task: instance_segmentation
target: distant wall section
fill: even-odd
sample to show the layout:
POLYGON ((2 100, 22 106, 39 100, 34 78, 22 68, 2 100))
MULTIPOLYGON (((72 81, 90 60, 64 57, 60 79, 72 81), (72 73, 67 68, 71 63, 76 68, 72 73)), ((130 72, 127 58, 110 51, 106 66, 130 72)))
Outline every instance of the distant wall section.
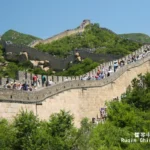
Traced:
POLYGON ((78 29, 67 30, 59 34, 55 35, 52 37, 45 40, 42 40, 36 41, 29 46, 34 47, 36 45, 41 43, 44 44, 50 43, 56 40, 58 40, 66 36, 69 36, 75 34, 80 33, 84 31, 86 26, 89 24, 90 24, 90 20, 83 20, 83 21, 78 29))
MULTIPOLYGON (((21 51, 22 52, 27 52, 29 57, 29 60, 48 60, 50 63, 51 68, 53 68, 55 70, 61 70, 66 69, 66 68, 70 62, 73 62, 75 58, 74 55, 74 53, 66 58, 62 58, 56 57, 48 53, 43 52, 30 47, 29 47, 22 45, 16 45, 12 44, 8 45, 7 44, 3 44, 5 49, 6 54, 11 52, 14 55, 19 55, 21 51)), ((76 50, 78 51, 82 59, 88 58, 92 59, 94 61, 98 61, 98 62, 102 60, 107 61, 111 61, 115 59, 118 59, 122 57, 122 55, 103 54, 95 54, 87 50, 83 50, 85 49, 81 50, 76 50)))

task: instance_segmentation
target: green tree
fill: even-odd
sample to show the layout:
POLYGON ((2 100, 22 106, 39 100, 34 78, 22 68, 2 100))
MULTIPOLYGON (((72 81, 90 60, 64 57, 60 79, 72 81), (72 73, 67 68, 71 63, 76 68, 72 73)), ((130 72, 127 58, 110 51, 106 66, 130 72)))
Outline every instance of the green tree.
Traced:
POLYGON ((70 112, 66 112, 63 110, 61 110, 60 113, 58 113, 51 115, 48 125, 48 133, 50 134, 51 138, 49 140, 50 149, 55 150, 69 150, 73 147, 73 143, 75 140, 76 129, 73 126, 73 116, 68 113, 70 112))
POLYGON ((32 113, 34 112, 29 112, 22 110, 21 111, 15 118, 14 123, 14 127, 15 127, 17 131, 16 134, 16 140, 14 142, 13 149, 18 150, 30 150, 35 149, 40 150, 41 148, 40 144, 38 144, 38 139, 34 138, 39 136, 37 136, 37 133, 39 133, 38 130, 39 124, 40 126, 38 118, 32 113))
POLYGON ((9 63, 6 68, 4 72, 4 76, 7 76, 14 79, 16 78, 16 74, 18 70, 18 66, 14 63, 9 63))
POLYGON ((0 150, 12 150, 12 145, 15 140, 15 134, 16 132, 14 127, 9 123, 8 122, 8 121, 4 119, 0 119, 0 150))
POLYGON ((90 150, 91 148, 90 142, 91 138, 91 133, 93 129, 95 126, 90 122, 89 121, 87 118, 84 118, 81 122, 81 126, 78 130, 76 137, 76 139, 74 143, 74 148, 76 149, 83 150, 87 149, 85 150, 90 150))
POLYGON ((99 65, 99 63, 95 62, 94 63, 91 59, 87 58, 82 61, 84 62, 78 62, 80 63, 70 65, 66 71, 61 72, 57 73, 57 75, 70 76, 76 76, 84 74, 93 69, 99 65))

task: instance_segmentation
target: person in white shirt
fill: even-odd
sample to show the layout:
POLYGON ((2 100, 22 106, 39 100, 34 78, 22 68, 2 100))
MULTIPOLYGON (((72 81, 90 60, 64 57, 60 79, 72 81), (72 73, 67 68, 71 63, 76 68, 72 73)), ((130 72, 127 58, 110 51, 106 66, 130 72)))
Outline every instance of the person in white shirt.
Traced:
POLYGON ((49 80, 48 82, 48 86, 51 86, 55 83, 53 81, 49 80))

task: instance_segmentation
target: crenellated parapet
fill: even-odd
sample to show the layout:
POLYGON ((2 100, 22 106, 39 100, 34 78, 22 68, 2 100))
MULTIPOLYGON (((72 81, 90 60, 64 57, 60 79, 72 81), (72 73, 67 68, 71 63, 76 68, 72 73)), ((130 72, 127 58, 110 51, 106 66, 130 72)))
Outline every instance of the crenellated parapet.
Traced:
MULTIPOLYGON (((77 76, 67 76, 69 77, 61 76, 57 76, 53 75, 51 76, 47 76, 47 80, 51 79, 52 81, 56 83, 60 83, 64 82, 67 77, 68 79, 69 80, 80 80, 83 75, 77 76)), ((30 73, 23 71, 18 71, 17 75, 15 80, 17 80, 23 83, 25 81, 30 84, 32 79, 33 74, 31 73, 30 73)), ((150 50, 150 45, 143 45, 143 46, 134 52, 126 56, 119 59, 120 60, 124 60, 126 61, 129 57, 130 59, 133 55, 137 55, 140 54, 145 50, 150 50)), ((108 67, 108 66, 112 66, 114 60, 112 61, 110 61, 99 65, 99 66, 85 74, 90 76, 96 74, 97 70, 99 69, 101 70, 103 66, 108 67)), ((60 62, 61 63, 57 63, 60 61, 56 58, 55 59, 57 60, 53 61, 55 64, 56 65, 60 66, 60 64, 64 64, 65 60, 62 59, 60 62)), ((1 87, 5 84, 7 79, 5 78, 0 78, 0 85, 1 87)), ((41 55, 42 57, 42 54, 40 52, 38 53, 35 52, 35 53, 33 53, 34 57, 41 55)), ((48 58, 45 54, 42 59, 48 60, 48 58)), ((39 79, 41 79, 41 75, 38 75, 39 79)), ((69 62, 74 58, 70 58, 71 59, 67 61, 69 62)), ((51 62, 52 64, 52 57, 49 58, 51 58, 51 62)), ((31 50, 34 52, 34 50, 34 49, 31 50)), ((31 51, 29 48, 29 52, 31 51)), ((18 51, 13 52, 15 53, 18 51)), ((13 50, 12 48, 11 52, 13 50)), ((23 48, 22 51, 24 50, 23 48)), ((37 58, 39 59, 38 56, 37 58)), ((15 49, 16 51, 16 48, 15 49)))
POLYGON ((147 62, 149 63, 150 57, 150 52, 146 57, 141 59, 136 62, 126 65, 110 76, 102 80, 88 81, 75 80, 62 82, 63 83, 58 83, 55 85, 48 87, 43 88, 43 89, 31 92, 21 91, 5 89, 0 89, 0 101, 3 102, 24 103, 34 103, 41 102, 48 98, 63 92, 66 91, 73 89, 81 89, 90 88, 103 87, 107 85, 107 84, 114 83, 120 76, 129 71, 132 70, 132 69, 140 66, 147 62))
MULTIPOLYGON (((53 114, 53 113, 57 113, 61 110, 70 111, 74 115, 75 121, 74 119, 75 126, 79 127, 82 119, 86 117, 90 119, 90 120, 94 117, 99 118, 100 112, 99 113, 100 108, 106 107, 106 101, 110 101, 117 97, 121 98, 121 94, 126 92, 126 88, 130 85, 132 80, 137 77, 140 73, 144 74, 150 71, 150 56, 149 45, 144 45, 143 47, 131 54, 127 56, 122 58, 126 61, 129 58, 134 55, 140 55, 143 51, 147 49, 148 53, 143 58, 129 64, 125 64, 124 66, 119 68, 118 71, 103 79, 99 80, 88 80, 86 81, 80 80, 80 76, 76 77, 68 77, 69 81, 64 80, 65 77, 53 76, 47 76, 52 80, 57 83, 55 85, 41 88, 34 91, 30 91, 16 90, 0 88, 0 106, 1 108, 0 117, 6 119, 11 120, 18 114, 21 109, 29 111, 33 111, 34 114, 40 119, 49 120, 49 116, 53 114)), ((18 81, 25 81, 30 82, 32 78, 32 74, 26 74, 23 72, 18 72, 18 81)), ((112 65, 114 62, 109 62, 103 64, 86 74, 92 74, 96 73, 97 69, 99 69, 103 66, 112 65)), ((6 79, 4 78, 1 80, 3 81, 6 79)))

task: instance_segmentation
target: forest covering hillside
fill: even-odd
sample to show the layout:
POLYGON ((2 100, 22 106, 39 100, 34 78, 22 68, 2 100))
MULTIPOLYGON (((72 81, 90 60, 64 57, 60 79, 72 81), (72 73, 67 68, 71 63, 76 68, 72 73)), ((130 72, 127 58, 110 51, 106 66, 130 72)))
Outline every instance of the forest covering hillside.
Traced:
POLYGON ((130 33, 128 34, 119 34, 120 37, 131 40, 143 43, 150 43, 150 36, 147 35, 142 33, 130 33))
POLYGON ((3 34, 1 38, 1 39, 5 41, 9 41, 9 43, 18 44, 27 45, 36 40, 39 40, 40 38, 30 35, 21 33, 13 30, 9 30, 3 34))
POLYGON ((53 42, 49 44, 39 44, 35 46, 35 48, 45 52, 50 52, 48 53, 54 54, 58 56, 65 57, 63 56, 69 55, 70 52, 75 49, 80 49, 87 48, 95 50, 95 53, 115 54, 120 54, 125 55, 130 53, 141 47, 141 45, 143 44, 132 41, 131 41, 127 39, 121 38, 116 34, 109 30, 100 27, 99 24, 90 24, 92 25, 88 25, 85 27, 85 31, 83 33, 79 33, 75 35, 69 36, 67 36, 59 40, 53 42))

